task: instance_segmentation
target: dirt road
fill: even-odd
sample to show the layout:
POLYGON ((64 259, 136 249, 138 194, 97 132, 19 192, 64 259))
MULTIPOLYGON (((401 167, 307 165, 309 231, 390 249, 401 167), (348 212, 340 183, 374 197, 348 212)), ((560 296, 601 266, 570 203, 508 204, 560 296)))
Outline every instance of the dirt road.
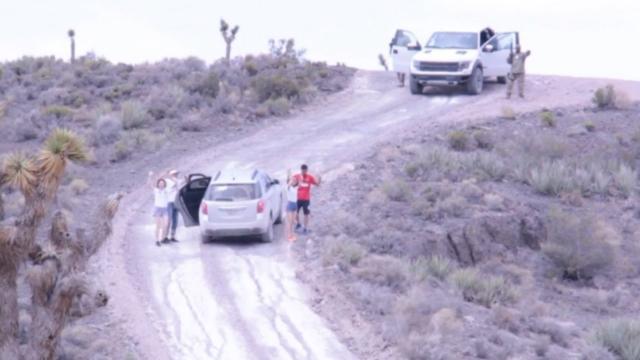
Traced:
MULTIPOLYGON (((306 300, 305 291, 296 281, 293 260, 279 228, 278 240, 270 244, 243 242, 201 244, 197 229, 179 230, 180 243, 158 248, 154 245, 150 211, 151 198, 149 189, 141 188, 126 196, 123 208, 117 219, 114 237, 107 250, 107 269, 104 278, 113 297, 112 306, 117 319, 136 341, 141 357, 153 359, 347 359, 354 357, 331 330, 331 326, 312 311, 306 300)), ((500 111, 503 94, 502 86, 490 83, 482 96, 435 94, 427 96, 410 96, 408 89, 395 87, 390 73, 358 72, 350 88, 300 115, 267 127, 246 138, 232 139, 216 147, 203 149, 194 144, 191 157, 175 160, 175 166, 186 172, 212 173, 223 167, 259 167, 282 179, 288 168, 295 169, 303 162, 309 164, 312 172, 322 174, 325 181, 336 181, 342 172, 351 170, 350 162, 362 156, 376 143, 392 139, 403 132, 431 126, 448 126, 449 122, 468 121, 472 117, 500 111)), ((554 105, 560 100, 564 105, 588 102, 590 90, 605 82, 574 79, 557 80, 538 77, 530 80, 535 89, 531 93, 532 101, 518 100, 510 104, 520 112, 554 105), (569 95, 558 101, 558 94, 566 90, 569 95)))

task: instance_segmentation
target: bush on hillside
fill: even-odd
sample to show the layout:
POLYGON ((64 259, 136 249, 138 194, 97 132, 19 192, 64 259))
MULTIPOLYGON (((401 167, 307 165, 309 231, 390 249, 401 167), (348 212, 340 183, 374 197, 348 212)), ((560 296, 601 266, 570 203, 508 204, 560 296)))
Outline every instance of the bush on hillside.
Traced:
POLYGON ((563 278, 570 280, 588 280, 612 266, 615 260, 615 250, 613 244, 617 239, 617 235, 612 229, 601 222, 589 216, 579 217, 554 208, 547 217, 547 240, 542 246, 542 251, 559 271, 563 278))

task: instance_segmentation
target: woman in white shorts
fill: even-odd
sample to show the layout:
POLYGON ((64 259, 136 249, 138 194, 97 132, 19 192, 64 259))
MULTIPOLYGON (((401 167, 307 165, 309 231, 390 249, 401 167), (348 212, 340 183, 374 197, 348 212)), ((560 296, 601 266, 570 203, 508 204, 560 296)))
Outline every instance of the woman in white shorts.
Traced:
POLYGON ((160 246, 166 235, 165 233, 167 228, 168 220, 168 205, 169 199, 166 181, 162 178, 157 179, 154 184, 152 181, 153 179, 153 172, 150 172, 148 182, 152 186, 154 193, 154 203, 153 216, 156 222, 155 237, 157 246, 160 246))
POLYGON ((295 221, 297 210, 297 205, 298 181, 296 177, 290 177, 287 183, 287 198, 286 215, 287 222, 286 227, 287 239, 290 241, 295 241, 296 239, 294 228, 295 221))

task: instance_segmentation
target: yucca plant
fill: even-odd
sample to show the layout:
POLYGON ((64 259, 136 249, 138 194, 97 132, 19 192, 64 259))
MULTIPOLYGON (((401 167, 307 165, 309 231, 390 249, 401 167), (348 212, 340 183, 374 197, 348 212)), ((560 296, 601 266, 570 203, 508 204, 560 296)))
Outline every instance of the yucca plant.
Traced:
POLYGON ((26 196, 30 196, 34 193, 37 182, 36 165, 35 167, 34 159, 23 153, 18 152, 11 154, 4 160, 2 170, 3 175, 0 184, 5 183, 21 191, 26 196))
POLYGON ((45 191, 50 194, 56 191, 65 169, 68 162, 82 163, 88 160, 88 152, 83 141, 77 134, 72 131, 64 129, 56 129, 48 138, 37 159, 38 170, 45 187, 45 191))

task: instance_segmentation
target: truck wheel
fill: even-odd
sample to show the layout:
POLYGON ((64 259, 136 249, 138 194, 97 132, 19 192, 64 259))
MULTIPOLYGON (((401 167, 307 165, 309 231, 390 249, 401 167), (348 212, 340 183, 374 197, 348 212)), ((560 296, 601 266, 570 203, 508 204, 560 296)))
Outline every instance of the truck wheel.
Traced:
POLYGON ((423 92, 423 86, 417 80, 412 77, 410 79, 410 90, 411 94, 416 95, 422 94, 423 92))
POLYGON ((483 71, 481 67, 476 67, 473 71, 467 83, 467 90, 469 94, 475 95, 480 94, 482 91, 484 78, 483 80, 483 71))
POLYGON ((500 84, 506 84, 507 80, 508 79, 504 76, 498 76, 497 78, 497 82, 500 84))
POLYGON ((261 235, 261 238, 262 242, 272 242, 274 238, 274 227, 272 219, 270 219, 269 224, 267 230, 264 234, 261 235))

